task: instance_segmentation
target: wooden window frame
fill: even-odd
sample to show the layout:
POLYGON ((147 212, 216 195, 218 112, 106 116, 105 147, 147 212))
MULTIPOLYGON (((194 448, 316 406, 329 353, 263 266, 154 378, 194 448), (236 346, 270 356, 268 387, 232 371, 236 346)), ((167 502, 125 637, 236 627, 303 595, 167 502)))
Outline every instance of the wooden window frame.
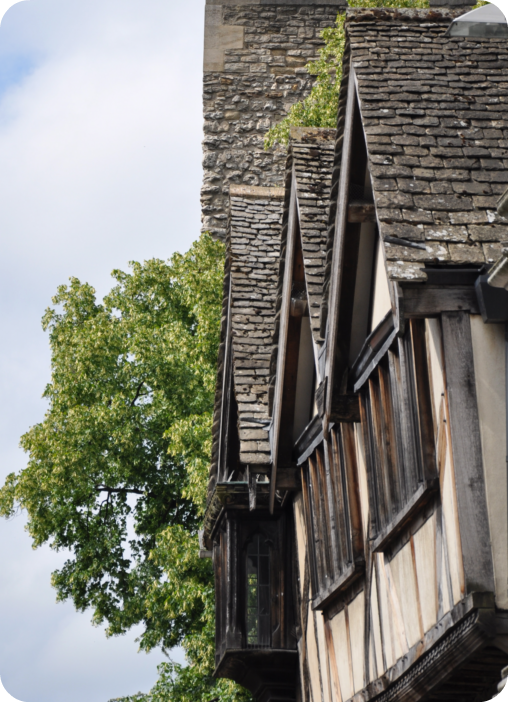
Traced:
POLYGON ((291 511, 287 509, 272 515, 265 509, 262 514, 238 509, 230 509, 225 512, 214 540, 214 558, 216 605, 216 660, 217 666, 226 653, 262 650, 294 650, 296 646, 294 620, 295 616, 293 578, 294 545, 293 522, 291 511), (269 644, 249 644, 247 638, 247 578, 246 559, 248 545, 257 534, 269 545, 270 559, 270 607, 269 644))
POLYGON ((395 341, 371 371, 361 393, 361 412, 362 428, 366 450, 371 512, 371 548, 373 552, 382 551, 388 544, 436 492, 439 486, 435 456, 435 448, 424 320, 409 320, 404 336, 395 341))
POLYGON ((330 441, 324 441, 306 461, 302 471, 302 482, 304 509, 308 538, 310 567, 313 595, 312 609, 324 609, 355 580, 365 571, 364 543, 359 496, 353 424, 343 424, 332 427, 330 441))

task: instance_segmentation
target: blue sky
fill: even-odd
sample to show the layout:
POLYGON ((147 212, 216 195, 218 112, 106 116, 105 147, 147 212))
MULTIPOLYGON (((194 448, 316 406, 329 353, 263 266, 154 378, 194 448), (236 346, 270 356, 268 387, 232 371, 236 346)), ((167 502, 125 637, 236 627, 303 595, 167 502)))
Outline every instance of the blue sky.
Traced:
POLYGON ((10 87, 18 85, 36 69, 38 64, 43 61, 43 57, 39 56, 35 53, 21 52, 16 52, 11 50, 0 55, 0 100, 10 87))
MULTIPOLYGON (((199 191, 201 175, 201 130, 202 48, 204 0, 186 0, 185 4, 160 0, 26 0, 9 9, 0 26, 0 330, 0 478, 23 467, 25 459, 18 446, 19 436, 44 415, 42 392, 49 377, 49 344, 39 322, 58 285, 74 275, 93 284, 101 297, 111 286, 110 270, 127 267, 129 261, 168 257, 176 250, 186 250, 199 231, 199 191)), ((49 576, 66 558, 45 548, 33 552, 22 515, 11 521, 0 520, 0 676, 7 691, 21 702, 107 702, 109 698, 150 689, 162 654, 138 654, 134 634, 110 640, 90 625, 90 614, 76 614, 70 603, 56 604, 49 576)))

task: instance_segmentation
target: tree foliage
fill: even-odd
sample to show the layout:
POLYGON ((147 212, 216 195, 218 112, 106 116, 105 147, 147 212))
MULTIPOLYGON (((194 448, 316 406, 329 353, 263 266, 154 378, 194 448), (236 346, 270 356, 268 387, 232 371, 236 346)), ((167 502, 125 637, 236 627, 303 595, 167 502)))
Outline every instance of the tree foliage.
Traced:
MULTIPOLYGON (((287 146, 291 127, 320 127, 335 128, 337 123, 338 100, 342 75, 342 62, 345 46, 345 13, 339 13, 334 27, 325 29, 320 33, 325 45, 320 49, 318 59, 310 61, 306 66, 307 71, 312 75, 316 76, 316 80, 308 96, 303 100, 294 104, 290 109, 287 116, 268 131, 265 138, 265 148, 268 149, 278 143, 287 146)), ((349 7, 392 7, 425 8, 429 6, 428 0, 348 0, 349 7)))
POLYGON ((42 422, 30 428, 20 441, 29 458, 26 467, 17 474, 10 474, 0 492, 0 514, 9 518, 21 507, 28 513, 27 528, 35 547, 45 544, 70 554, 63 567, 51 576, 59 600, 71 599, 78 611, 92 610, 94 624, 106 623, 108 635, 119 635, 141 622, 140 649, 185 647, 190 666, 185 668, 166 664, 150 700, 186 701, 185 688, 194 685, 195 701, 217 697, 226 702, 243 695, 237 688, 212 681, 213 659, 214 595, 211 563, 198 557, 197 532, 204 510, 211 441, 211 423, 221 316, 224 246, 204 234, 185 255, 175 254, 169 262, 157 260, 131 264, 131 272, 113 271, 115 286, 101 303, 97 301, 93 287, 74 278, 59 289, 42 321, 51 345, 51 380, 44 392, 49 407, 42 422))
POLYGON ((139 693, 127 697, 114 699, 108 702, 243 702, 247 702, 251 699, 247 692, 239 689, 235 684, 228 680, 214 681, 209 672, 200 674, 193 665, 183 666, 170 662, 158 665, 159 678, 152 690, 147 694, 139 693))

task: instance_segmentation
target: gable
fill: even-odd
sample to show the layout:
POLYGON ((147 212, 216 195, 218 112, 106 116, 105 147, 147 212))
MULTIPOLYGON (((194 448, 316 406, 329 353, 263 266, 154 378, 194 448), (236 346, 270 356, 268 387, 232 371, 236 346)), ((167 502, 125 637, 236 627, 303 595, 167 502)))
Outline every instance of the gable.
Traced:
POLYGON ((496 213, 496 203, 508 184, 508 106, 508 50, 505 39, 449 37, 444 35, 454 15, 426 11, 364 10, 348 12, 347 30, 351 48, 351 58, 356 77, 362 122, 365 130, 378 221, 384 244, 390 280, 426 281, 425 264, 479 265, 494 262, 501 254, 501 242, 508 239, 507 220, 496 213))
POLYGON ((228 464, 241 470, 248 464, 262 466, 271 463, 267 429, 269 418, 267 398, 267 387, 274 320, 280 245, 280 230, 283 189, 239 186, 230 186, 231 200, 227 243, 223 313, 214 420, 214 440, 210 473, 210 491, 217 480, 225 480, 230 477, 223 474, 228 464))

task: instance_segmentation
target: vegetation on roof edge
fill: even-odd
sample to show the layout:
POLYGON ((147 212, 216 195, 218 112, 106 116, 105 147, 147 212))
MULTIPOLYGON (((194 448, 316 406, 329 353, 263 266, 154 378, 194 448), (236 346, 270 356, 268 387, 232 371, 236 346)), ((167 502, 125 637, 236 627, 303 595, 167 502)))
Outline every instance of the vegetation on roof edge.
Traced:
MULTIPOLYGON (((307 98, 294 104, 285 118, 270 128, 265 137, 265 149, 269 149, 278 144, 287 147, 291 127, 311 127, 336 128, 339 94, 342 77, 342 63, 345 46, 345 13, 339 13, 334 27, 325 28, 321 34, 324 44, 319 53, 319 58, 308 63, 305 67, 309 74, 316 76, 316 80, 307 98)), ((349 0, 349 6, 368 8, 384 7, 424 9, 429 7, 429 0, 349 0)), ((490 3, 481 0, 475 7, 490 3)))

